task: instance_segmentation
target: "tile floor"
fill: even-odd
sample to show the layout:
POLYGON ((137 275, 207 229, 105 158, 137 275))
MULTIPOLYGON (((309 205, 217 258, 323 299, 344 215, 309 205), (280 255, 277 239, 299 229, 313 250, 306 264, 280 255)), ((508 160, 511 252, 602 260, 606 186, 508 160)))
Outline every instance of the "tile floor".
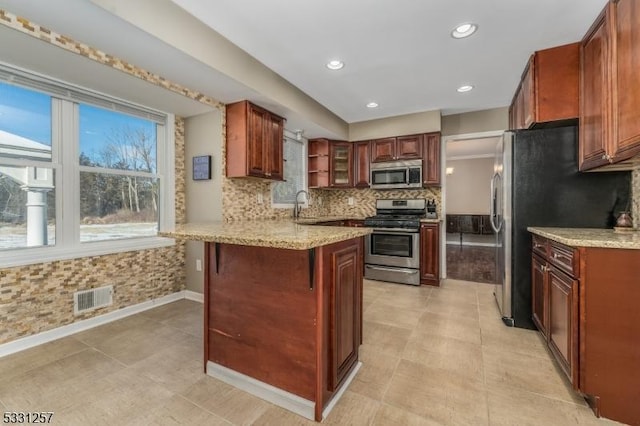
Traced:
MULTIPOLYGON (((498 316, 490 285, 448 280, 440 288, 414 287, 365 280, 364 343, 361 348, 362 369, 324 424, 343 425, 592 425, 615 423, 595 418, 584 402, 573 393, 554 364, 536 332, 504 327, 498 316)), ((202 373, 202 304, 182 300, 106 325, 0 359, 0 409, 15 411, 54 411, 53 424, 64 425, 304 425, 313 423, 207 376, 202 373)))

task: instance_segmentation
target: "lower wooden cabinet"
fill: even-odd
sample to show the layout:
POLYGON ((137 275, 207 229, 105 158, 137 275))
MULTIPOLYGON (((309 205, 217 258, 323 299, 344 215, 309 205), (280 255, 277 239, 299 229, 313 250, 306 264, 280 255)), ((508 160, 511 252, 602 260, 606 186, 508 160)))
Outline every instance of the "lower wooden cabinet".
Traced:
POLYGON ((640 320, 638 305, 640 298, 639 272, 640 250, 596 247, 571 247, 534 234, 532 248, 532 269, 531 273, 533 321, 541 332, 559 366, 569 379, 574 389, 584 396, 597 415, 628 424, 640 425, 640 405, 636 403, 640 389, 640 320))
POLYGON ((420 229, 420 283, 423 285, 432 285, 439 286, 439 239, 440 229, 438 223, 422 223, 420 229))

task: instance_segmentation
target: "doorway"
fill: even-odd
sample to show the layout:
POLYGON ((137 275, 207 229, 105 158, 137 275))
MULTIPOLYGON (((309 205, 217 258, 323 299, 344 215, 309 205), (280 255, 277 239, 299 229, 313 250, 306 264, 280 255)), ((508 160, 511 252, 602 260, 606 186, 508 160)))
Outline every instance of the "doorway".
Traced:
POLYGON ((493 174, 496 146, 503 132, 493 133, 482 135, 462 135, 450 137, 445 141, 445 189, 444 193, 445 217, 445 261, 447 278, 484 283, 496 283, 496 242, 495 235, 489 221, 490 203, 490 180, 493 174))

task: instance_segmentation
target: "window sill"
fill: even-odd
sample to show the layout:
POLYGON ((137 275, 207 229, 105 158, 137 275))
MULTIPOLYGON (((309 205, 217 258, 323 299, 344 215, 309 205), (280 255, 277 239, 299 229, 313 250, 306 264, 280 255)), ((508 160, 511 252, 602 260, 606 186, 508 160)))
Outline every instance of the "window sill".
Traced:
POLYGON ((43 263, 57 261, 95 256, 99 256, 118 253, 167 247, 175 245, 175 240, 171 238, 157 237, 116 240, 83 243, 73 247, 65 248, 61 248, 54 246, 48 247, 26 248, 2 252, 2 258, 0 261, 0 269, 5 268, 43 263))

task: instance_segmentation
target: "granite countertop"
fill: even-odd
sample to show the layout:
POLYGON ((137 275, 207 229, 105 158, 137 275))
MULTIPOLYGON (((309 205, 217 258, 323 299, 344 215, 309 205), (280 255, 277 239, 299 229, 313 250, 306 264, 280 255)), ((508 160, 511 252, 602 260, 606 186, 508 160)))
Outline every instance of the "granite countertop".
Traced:
POLYGON ((308 224, 296 223, 292 219, 284 220, 246 221, 229 223, 223 222, 193 223, 177 225, 175 231, 158 233, 160 236, 181 239, 242 245, 292 249, 307 249, 330 244, 370 234, 373 230, 362 227, 312 226, 308 224))
POLYGON ((364 220, 366 217, 346 216, 323 216, 305 217, 303 216, 292 220, 295 222, 301 224, 313 224, 322 222, 326 222, 346 220, 364 220))
POLYGON ((636 231, 621 233, 616 232, 612 229, 578 228, 562 228, 540 227, 528 227, 527 230, 535 234, 569 246, 578 247, 593 247, 606 248, 629 249, 640 249, 640 232, 636 231))
POLYGON ((434 218, 436 219, 428 218, 423 218, 419 220, 421 221, 419 222, 424 223, 440 223, 443 221, 442 218, 434 218))

